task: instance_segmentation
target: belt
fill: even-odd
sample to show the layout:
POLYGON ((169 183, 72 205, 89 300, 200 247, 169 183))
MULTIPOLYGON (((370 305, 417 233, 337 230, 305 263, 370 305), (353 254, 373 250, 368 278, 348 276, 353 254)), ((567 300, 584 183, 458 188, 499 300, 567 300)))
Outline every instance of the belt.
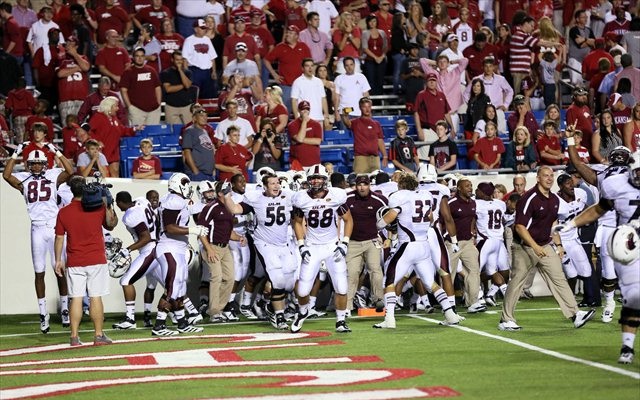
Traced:
POLYGON ((215 243, 214 241, 213 245, 224 248, 228 246, 228 243, 215 243))

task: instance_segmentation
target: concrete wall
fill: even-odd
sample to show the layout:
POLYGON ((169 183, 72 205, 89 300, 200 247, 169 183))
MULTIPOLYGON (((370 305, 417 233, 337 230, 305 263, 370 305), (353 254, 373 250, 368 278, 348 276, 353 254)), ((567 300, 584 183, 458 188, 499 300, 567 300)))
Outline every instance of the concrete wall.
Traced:
MULTIPOLYGON (((38 313, 38 309, 33 282, 34 274, 31 260, 30 243, 30 224, 23 198, 20 193, 3 181, 0 186, 0 314, 38 313)), ((121 179, 108 179, 113 185, 112 193, 115 195, 118 191, 127 190, 135 197, 144 196, 147 191, 153 189, 158 191, 162 196, 166 191, 166 181, 152 181, 121 179)), ((111 294, 104 299, 106 312, 119 312, 124 310, 122 291, 116 279, 112 279, 110 287, 111 294)), ((58 295, 53 269, 48 266, 46 274, 47 298, 50 313, 56 311, 58 295)), ((488 176, 471 177, 475 187, 478 182, 490 180, 495 183, 502 183, 508 188, 512 187, 512 175, 494 175, 488 176)), ((197 287, 200 281, 199 271, 190 271, 190 284, 189 293, 192 299, 197 303, 197 287)), ((121 222, 112 233, 123 241, 128 246, 132 240, 121 222)), ((138 293, 137 300, 138 310, 142 310, 142 293, 144 289, 144 279, 136 285, 138 293)), ((548 293, 544 284, 537 283, 534 289, 534 294, 548 293)), ((533 186, 536 175, 530 174, 527 178, 527 187, 533 186)), ((195 239, 191 238, 193 246, 197 249, 195 239)), ((156 289, 157 300, 161 289, 156 289)))

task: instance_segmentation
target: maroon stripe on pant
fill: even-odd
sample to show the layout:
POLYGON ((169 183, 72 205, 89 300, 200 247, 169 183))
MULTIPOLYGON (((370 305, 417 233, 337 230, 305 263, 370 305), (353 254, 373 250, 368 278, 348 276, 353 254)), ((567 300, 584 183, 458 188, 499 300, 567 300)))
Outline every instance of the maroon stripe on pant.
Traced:
POLYGON ((173 293, 174 287, 173 287, 176 274, 177 270, 177 264, 172 254, 173 253, 164 253, 163 255, 167 262, 167 272, 165 280, 165 286, 167 299, 175 299, 173 293))
POLYGON ((155 259, 155 251, 152 251, 150 254, 145 257, 141 266, 131 278, 128 283, 129 285, 133 284, 139 280, 141 278, 146 275, 149 269, 149 268, 155 259))
POLYGON ((450 262, 447 249, 445 243, 444 239, 442 235, 439 230, 434 228, 435 233, 436 231, 436 236, 440 250, 440 267, 444 272, 450 273, 450 262))
POLYGON ((392 256, 388 263, 387 268, 385 272, 385 287, 395 284, 395 277, 396 273, 397 263, 403 254, 409 242, 406 242, 401 244, 396 252, 392 256))

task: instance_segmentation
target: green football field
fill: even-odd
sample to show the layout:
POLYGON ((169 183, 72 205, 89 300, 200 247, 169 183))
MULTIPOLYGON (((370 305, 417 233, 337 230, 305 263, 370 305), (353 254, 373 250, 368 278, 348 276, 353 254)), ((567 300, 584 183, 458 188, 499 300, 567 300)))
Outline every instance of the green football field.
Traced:
MULTIPOLYGON (((81 338, 86 345, 70 349, 67 329, 61 329, 58 318, 52 316, 52 332, 42 335, 35 315, 0 316, 0 398, 127 399, 131 400, 162 399, 252 398, 259 399, 397 399, 458 397, 470 399, 640 399, 640 364, 637 358, 632 365, 617 365, 620 342, 619 325, 599 322, 600 308, 592 321, 578 331, 563 316, 550 297, 519 302, 517 316, 522 332, 501 332, 497 330, 498 309, 470 316, 458 327, 438 326, 442 314, 399 314, 396 330, 374 330, 371 325, 381 318, 351 318, 349 322, 353 332, 349 334, 334 333, 334 317, 306 321, 301 333, 278 332, 265 322, 244 322, 213 325, 205 324, 203 333, 162 339, 152 338, 149 328, 129 331, 106 330, 115 343, 109 346, 92 346, 89 319, 83 319, 81 338)), ((106 326, 118 321, 121 315, 107 315, 106 326)))

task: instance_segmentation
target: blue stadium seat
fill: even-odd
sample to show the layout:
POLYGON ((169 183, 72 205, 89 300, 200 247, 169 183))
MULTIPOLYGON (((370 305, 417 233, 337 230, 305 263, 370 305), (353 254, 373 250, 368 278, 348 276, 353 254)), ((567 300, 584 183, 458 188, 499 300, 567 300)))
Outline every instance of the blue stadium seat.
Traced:
POLYGON ((136 149, 129 148, 125 149, 121 149, 120 154, 121 160, 123 160, 130 157, 136 158, 141 154, 139 149, 136 149))
POLYGON ((335 149, 321 149, 320 158, 322 162, 331 162, 335 164, 344 164, 347 154, 346 149, 342 148, 337 148, 335 149))
POLYGON ((160 179, 165 180, 167 180, 175 173, 171 171, 169 172, 164 172, 160 175, 160 179))
POLYGON ((121 148, 134 149, 139 149, 139 145, 140 141, 144 137, 133 136, 135 137, 124 137, 121 139, 120 146, 121 148))
POLYGON ((183 172, 183 166, 182 157, 180 153, 175 155, 167 155, 159 156, 163 172, 170 171, 179 172, 183 172))
POLYGON ((169 135, 172 133, 172 129, 170 125, 164 124, 160 125, 147 125, 141 133, 142 135, 147 136, 158 136, 169 135))
POLYGON ((468 153, 467 149, 467 145, 464 143, 459 143, 457 144, 458 152, 458 158, 462 158, 464 157, 466 159, 468 153))
POLYGON ((185 125, 179 124, 175 124, 171 126, 171 129, 173 133, 176 137, 180 135, 182 128, 185 125))
POLYGON ((323 144, 348 144, 353 143, 353 139, 350 130, 328 130, 324 132, 324 137, 323 144))
POLYGON ((161 149, 172 151, 181 150, 181 148, 179 144, 178 136, 177 136, 173 134, 169 135, 160 137, 160 141, 161 149))

